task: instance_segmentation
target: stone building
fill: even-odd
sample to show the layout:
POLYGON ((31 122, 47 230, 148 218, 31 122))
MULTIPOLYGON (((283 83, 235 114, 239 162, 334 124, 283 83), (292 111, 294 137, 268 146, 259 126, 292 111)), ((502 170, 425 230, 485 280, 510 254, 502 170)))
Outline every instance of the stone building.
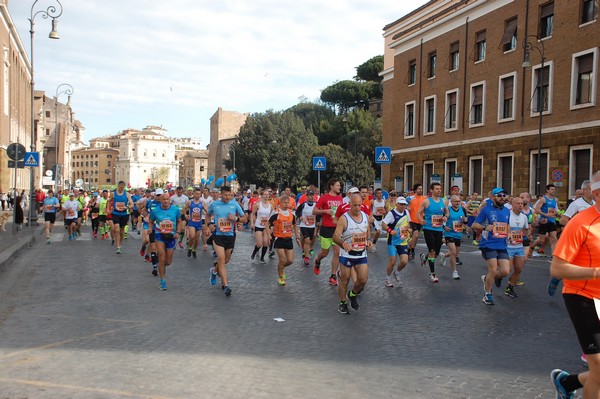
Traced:
POLYGON ((208 150, 200 150, 198 151, 184 151, 178 152, 179 164, 180 164, 179 175, 179 185, 186 187, 193 186, 195 187, 200 186, 202 179, 208 179, 208 150))
POLYGON ((82 187, 86 189, 97 189, 116 185, 115 175, 116 163, 120 152, 116 149, 108 147, 90 147, 88 148, 82 148, 72 151, 71 157, 72 173, 71 184, 75 185, 79 180, 83 181, 82 187))
POLYGON ((220 106, 210 120, 210 137, 208 167, 208 176, 213 175, 216 179, 220 177, 228 175, 231 171, 227 170, 223 164, 224 159, 229 159, 229 149, 232 143, 238 135, 241 127, 243 126, 249 114, 232 111, 225 111, 220 106))
POLYGON ((566 200, 584 180, 600 167, 600 115, 597 104, 598 70, 598 50, 600 33, 597 2, 588 0, 560 1, 536 0, 434 0, 384 27, 384 66, 383 145, 392 147, 393 162, 383 170, 389 187, 393 178, 401 178, 406 191, 415 183, 427 185, 433 180, 440 180, 446 193, 452 182, 460 183, 464 192, 485 192, 498 185, 511 193, 544 191, 546 183, 556 182, 559 199, 566 200), (523 64, 527 58, 532 65, 523 64))

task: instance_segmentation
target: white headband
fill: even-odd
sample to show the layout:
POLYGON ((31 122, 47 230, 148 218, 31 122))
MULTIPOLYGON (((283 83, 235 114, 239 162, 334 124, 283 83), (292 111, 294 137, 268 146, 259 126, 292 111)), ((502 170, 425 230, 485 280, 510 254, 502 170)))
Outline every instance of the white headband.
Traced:
POLYGON ((600 188, 600 181, 598 181, 591 184, 591 189, 592 191, 597 190, 599 190, 600 188))

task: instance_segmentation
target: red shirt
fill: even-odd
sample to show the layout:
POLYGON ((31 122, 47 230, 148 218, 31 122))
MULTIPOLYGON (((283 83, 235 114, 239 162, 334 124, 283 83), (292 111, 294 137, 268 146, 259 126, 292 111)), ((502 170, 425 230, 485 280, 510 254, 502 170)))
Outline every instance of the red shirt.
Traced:
POLYGON ((249 200, 248 206, 248 210, 251 211, 253 210, 254 204, 258 203, 260 200, 260 196, 256 197, 252 196, 249 200))
MULTIPOLYGON (((332 210, 337 211, 338 207, 342 204, 342 195, 332 195, 328 193, 321 196, 315 206, 316 209, 325 210, 334 209, 332 210)), ((325 213, 320 216, 322 216, 322 220, 321 227, 335 227, 331 214, 325 213)))
MULTIPOLYGON (((351 206, 349 203, 343 203, 343 204, 339 206, 336 212, 335 217, 339 219, 342 215, 346 213, 350 210, 351 206)), ((361 206, 361 211, 368 215, 369 217, 371 214, 371 208, 367 205, 363 203, 361 206)))
POLYGON ((43 202, 46 196, 45 196, 44 192, 40 191, 36 194, 36 201, 39 202, 43 202))

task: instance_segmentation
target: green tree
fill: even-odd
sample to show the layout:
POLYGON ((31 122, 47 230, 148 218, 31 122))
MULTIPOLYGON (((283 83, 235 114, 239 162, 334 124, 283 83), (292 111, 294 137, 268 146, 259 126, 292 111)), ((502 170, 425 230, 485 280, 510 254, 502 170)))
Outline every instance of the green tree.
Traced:
POLYGON ((341 81, 338 81, 322 90, 320 98, 323 102, 335 108, 336 107, 339 113, 345 113, 351 108, 357 107, 368 108, 369 100, 372 96, 373 84, 368 82, 359 82, 351 80, 345 80, 341 81))
MULTIPOLYGON (((236 173, 241 183, 246 184, 254 183, 261 186, 268 185, 275 187, 286 185, 294 186, 304 183, 312 165, 311 158, 317 145, 317 140, 314 134, 304 126, 302 119, 294 113, 285 111, 275 112, 271 110, 264 113, 257 113, 248 117, 237 138, 232 145, 236 155, 236 173)), ((231 168, 230 161, 226 161, 226 167, 231 168)))
POLYGON ((378 74, 383 70, 384 62, 384 58, 382 54, 377 56, 373 57, 364 63, 356 67, 357 75, 353 78, 361 81, 374 82, 382 82, 382 77, 378 74))
POLYGON ((331 108, 323 104, 312 103, 308 102, 303 102, 293 106, 287 110, 299 116, 303 121, 305 127, 313 132, 317 138, 319 145, 324 145, 330 143, 340 144, 343 137, 346 133, 344 125, 340 123, 335 113, 331 108))
MULTIPOLYGON (((319 146, 315 151, 313 156, 325 156, 327 160, 327 171, 321 171, 321 178, 322 190, 326 181, 330 178, 335 177, 345 181, 350 181, 355 185, 370 184, 374 181, 375 173, 370 161, 363 155, 359 153, 355 156, 349 151, 336 144, 327 144, 329 145, 319 146)), ((312 171, 310 181, 316 184, 318 179, 317 172, 312 171)))

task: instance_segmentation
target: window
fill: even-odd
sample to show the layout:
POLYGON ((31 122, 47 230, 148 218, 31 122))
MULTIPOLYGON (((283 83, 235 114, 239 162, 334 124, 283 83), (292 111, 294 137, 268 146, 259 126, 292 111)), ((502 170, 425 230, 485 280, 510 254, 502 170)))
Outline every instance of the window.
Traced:
POLYGON ((412 190, 413 189, 414 181, 414 163, 406 163, 404 167, 404 173, 405 191, 407 192, 412 190))
POLYGON ((45 114, 46 118, 50 118, 51 117, 51 113, 50 111, 46 111, 45 114))
POLYGON ((426 97, 424 101, 424 134, 431 134, 435 133, 435 119, 436 103, 436 99, 435 95, 430 97, 426 97))
POLYGON ((428 73, 427 77, 430 78, 434 78, 436 75, 436 71, 437 57, 436 52, 431 52, 433 53, 429 53, 428 60, 429 60, 428 65, 428 73))
POLYGON ((499 95, 498 108, 498 121, 500 122, 514 120, 515 110, 515 100, 514 102, 515 95, 514 90, 515 88, 516 72, 509 75, 504 75, 500 77, 498 97, 499 95))
POLYGON ((111 166, 111 161, 107 161, 107 166, 111 167, 109 166, 111 166))
MULTIPOLYGON (((549 158, 549 154, 547 149, 542 149, 540 156, 540 173, 539 177, 540 181, 540 194, 544 194, 545 187, 548 183, 548 169, 549 167, 548 162, 549 158)), ((538 151, 537 149, 530 151, 530 193, 537 195, 536 190, 536 179, 535 181, 536 174, 538 151)))
POLYGON ((451 179, 454 174, 456 174, 457 159, 456 158, 452 158, 450 159, 446 159, 445 162, 444 184, 444 188, 446 192, 446 194, 449 194, 452 183, 451 179))
POLYGON ((428 161, 423 163, 423 184, 424 192, 427 193, 429 189, 429 185, 431 184, 431 178, 434 173, 434 162, 432 161, 428 161))
POLYGON ((501 46, 504 52, 510 51, 516 49, 517 41, 517 18, 515 17, 510 19, 505 22, 505 28, 504 33, 501 40, 501 46))
POLYGON ((200 166, 200 172, 202 172, 206 169, 205 168, 204 166, 200 166))
POLYGON ((45 135, 48 136, 50 135, 50 129, 48 128, 46 129, 45 130, 45 135))
POLYGON ((111 183, 111 179, 109 178, 107 178, 106 181, 106 183, 111 183))
POLYGON ((415 131, 414 132, 415 110, 415 102, 405 103, 405 118, 404 133, 405 137, 414 137, 415 131))
POLYGON ((458 70, 459 66, 459 42, 455 42, 451 44, 450 49, 450 60, 449 58, 450 71, 458 70))
POLYGON ((484 30, 477 33, 476 35, 475 52, 476 50, 475 57, 475 62, 477 62, 484 61, 486 56, 486 31, 484 30))
POLYGON ((497 187, 501 187, 507 191, 507 193, 512 193, 513 177, 513 153, 507 154, 498 154, 497 177, 497 187))
POLYGON ((457 105, 458 89, 446 92, 445 118, 444 124, 445 128, 445 131, 457 130, 457 105))
POLYGON ((483 156, 475 156, 470 158, 469 163, 469 191, 472 195, 472 193, 477 193, 481 194, 483 185, 483 156))
POLYGON ((485 97, 485 82, 480 82, 471 85, 471 97, 470 101, 471 105, 470 110, 470 123, 471 127, 484 124, 485 97))
POLYGON ((107 155, 107 159, 111 159, 112 157, 112 155, 107 155))
POLYGON ((592 22, 596 20, 598 15, 598 0, 583 0, 581 20, 581 24, 592 22))
POLYGON ((589 145, 584 145, 580 146, 575 146, 570 148, 569 171, 569 195, 574 195, 576 189, 580 188, 583 181, 591 179, 592 173, 592 154, 593 146, 589 145))
POLYGON ((598 50, 596 48, 578 53, 573 55, 571 83, 571 109, 592 106, 596 104, 596 88, 597 54, 598 50))
POLYGON ((408 79, 408 85, 414 85, 416 82, 417 71, 416 68, 416 60, 411 60, 410 62, 409 60, 408 79))
POLYGON ((554 2, 550 2, 545 4, 540 7, 540 12, 539 37, 543 39, 544 38, 552 36, 553 29, 554 9, 554 2))
POLYGON ((552 87, 553 65, 550 61, 542 70, 541 65, 539 65, 533 68, 532 85, 532 91, 533 95, 532 97, 531 116, 537 116, 541 112, 548 114, 552 112, 552 87))

